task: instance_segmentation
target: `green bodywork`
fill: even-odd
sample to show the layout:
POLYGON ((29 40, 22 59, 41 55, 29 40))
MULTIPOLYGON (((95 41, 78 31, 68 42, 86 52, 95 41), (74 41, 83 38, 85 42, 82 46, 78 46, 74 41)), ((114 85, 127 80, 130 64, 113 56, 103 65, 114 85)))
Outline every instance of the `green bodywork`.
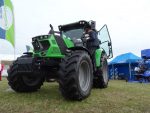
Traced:
MULTIPOLYGON (((44 36, 41 36, 41 38, 37 40, 40 42, 44 41, 48 41, 48 42, 50 46, 47 50, 41 51, 33 51, 33 57, 40 57, 47 58, 45 57, 50 58, 61 58, 65 57, 65 55, 61 53, 60 47, 57 42, 54 35, 48 35, 44 36)), ((101 66, 100 61, 103 50, 104 49, 97 49, 95 53, 96 65, 96 67, 100 67, 101 66)), ((67 48, 71 48, 74 47, 74 43, 73 42, 70 38, 65 36, 64 34, 62 37, 67 47, 67 48)))
MULTIPOLYGON (((47 38, 43 38, 44 37, 45 36, 41 36, 42 38, 40 39, 38 39, 39 42, 46 41, 48 41, 50 45, 50 46, 47 50, 43 51, 37 51, 39 52, 35 51, 33 53, 34 55, 33 56, 39 57, 43 57, 58 58, 63 58, 65 55, 62 54, 60 48, 60 47, 57 42, 54 35, 48 35, 48 37, 47 38)), ((72 41, 71 42, 70 38, 68 38, 65 36, 63 36, 63 39, 68 49, 69 48, 74 47, 74 45, 72 41)))
POLYGON ((61 58, 65 56, 63 55, 62 55, 59 47, 55 39, 54 35, 48 35, 48 38, 44 39, 41 38, 41 39, 42 40, 38 39, 39 42, 45 41, 49 41, 47 42, 51 45, 50 46, 47 50, 43 51, 38 51, 40 52, 34 51, 34 56, 41 57, 52 57, 61 58))
POLYGON ((67 48, 71 48, 74 47, 74 44, 68 36, 67 38, 64 34, 63 36, 63 39, 67 47, 67 48))
POLYGON ((101 49, 97 49, 95 53, 96 65, 96 67, 100 67, 101 65, 100 61, 102 56, 103 49, 99 48, 101 49))

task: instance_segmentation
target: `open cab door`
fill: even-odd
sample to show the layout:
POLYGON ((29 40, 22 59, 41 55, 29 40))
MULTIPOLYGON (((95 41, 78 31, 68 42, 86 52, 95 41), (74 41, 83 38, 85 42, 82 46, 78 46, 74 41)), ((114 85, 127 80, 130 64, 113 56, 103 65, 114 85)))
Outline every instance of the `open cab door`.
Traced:
POLYGON ((107 55, 108 60, 109 59, 113 57, 112 46, 112 44, 111 40, 107 26, 108 25, 104 25, 98 32, 98 38, 101 42, 100 47, 104 49, 107 55))

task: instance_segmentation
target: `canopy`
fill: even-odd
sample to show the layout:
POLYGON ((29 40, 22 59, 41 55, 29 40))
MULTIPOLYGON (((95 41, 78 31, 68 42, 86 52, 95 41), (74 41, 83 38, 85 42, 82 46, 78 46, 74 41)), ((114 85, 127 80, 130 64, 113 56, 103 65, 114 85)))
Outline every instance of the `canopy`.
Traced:
POLYGON ((145 58, 150 59, 150 49, 143 49, 145 50, 141 50, 141 57, 145 59, 145 58))
POLYGON ((141 58, 137 56, 130 52, 128 53, 122 54, 116 57, 110 62, 108 63, 110 64, 114 64, 127 63, 134 63, 138 62, 141 58))

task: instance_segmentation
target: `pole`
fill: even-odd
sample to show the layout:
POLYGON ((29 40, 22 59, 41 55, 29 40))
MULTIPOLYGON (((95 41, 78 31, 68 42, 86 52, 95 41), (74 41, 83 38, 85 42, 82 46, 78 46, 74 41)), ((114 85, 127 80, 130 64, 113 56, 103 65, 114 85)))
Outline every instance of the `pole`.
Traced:
POLYGON ((112 63, 112 67, 113 75, 113 80, 114 78, 114 65, 112 63))
POLYGON ((130 79, 131 81, 131 63, 129 61, 129 69, 130 79))

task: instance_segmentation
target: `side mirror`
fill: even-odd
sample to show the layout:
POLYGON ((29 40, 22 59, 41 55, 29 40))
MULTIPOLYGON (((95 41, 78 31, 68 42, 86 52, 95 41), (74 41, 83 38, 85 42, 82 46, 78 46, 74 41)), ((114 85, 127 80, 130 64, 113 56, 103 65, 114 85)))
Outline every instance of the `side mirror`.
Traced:
POLYGON ((108 42, 108 46, 111 46, 111 42, 108 42))

